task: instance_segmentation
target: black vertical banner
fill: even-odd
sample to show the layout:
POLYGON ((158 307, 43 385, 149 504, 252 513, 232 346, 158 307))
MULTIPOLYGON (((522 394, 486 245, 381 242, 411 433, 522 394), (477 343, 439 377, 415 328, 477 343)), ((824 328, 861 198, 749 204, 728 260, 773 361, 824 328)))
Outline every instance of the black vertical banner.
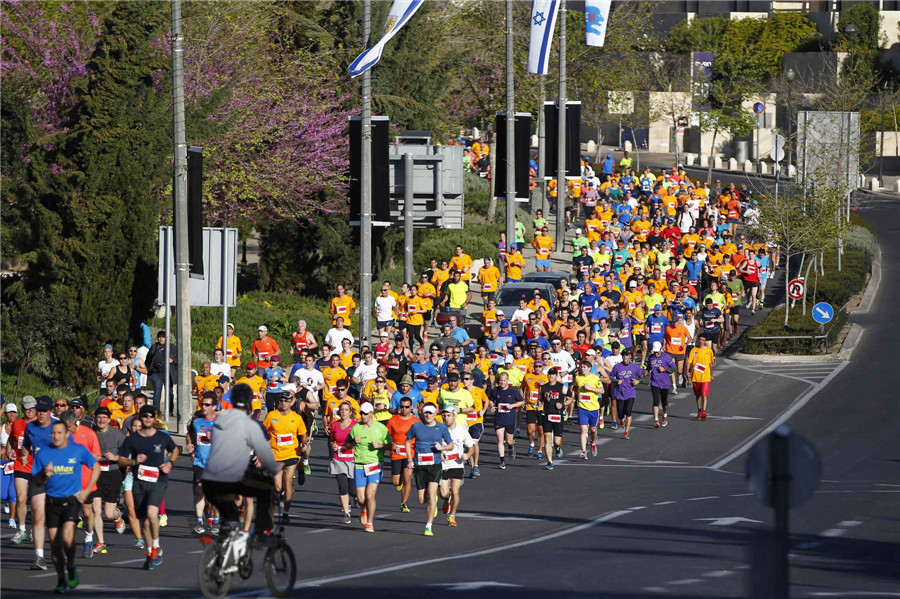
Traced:
MULTIPOLYGON (((581 102, 566 102, 566 149, 565 165, 567 177, 581 177, 580 163, 581 158, 580 147, 581 102)), ((545 179, 553 179, 557 178, 558 146, 558 109, 555 102, 547 102, 544 106, 545 128, 545 145, 546 163, 544 167, 545 179)))
MULTIPOLYGON (((514 127, 514 146, 515 198, 519 201, 526 201, 530 198, 529 189, 529 172, 531 125, 532 119, 530 113, 516 113, 514 127)), ((502 200, 506 200, 506 118, 505 113, 497 113, 495 123, 497 135, 496 152, 497 150, 495 196, 502 200)))
MULTIPOLYGON (((373 116, 371 120, 372 142, 371 184, 372 198, 372 222, 390 222, 389 151, 389 119, 385 116, 373 116)), ((350 209, 349 220, 355 226, 359 225, 361 209, 361 177, 362 147, 361 140, 362 126, 361 117, 355 116, 349 120, 349 173, 350 177, 349 186, 350 209)))
POLYGON ((189 145, 187 155, 188 160, 187 183, 188 225, 188 247, 191 278, 204 278, 203 247, 202 179, 203 161, 203 148, 189 145))

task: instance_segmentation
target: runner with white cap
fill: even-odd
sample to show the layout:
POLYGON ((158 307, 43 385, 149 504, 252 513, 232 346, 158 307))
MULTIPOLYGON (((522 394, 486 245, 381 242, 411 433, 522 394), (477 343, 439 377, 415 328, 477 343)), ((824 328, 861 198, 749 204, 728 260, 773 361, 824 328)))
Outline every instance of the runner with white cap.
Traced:
POLYGON ((677 370, 676 360, 668 353, 662 351, 662 344, 656 340, 651 347, 651 353, 645 363, 644 371, 650 373, 650 385, 653 402, 654 428, 658 428, 667 426, 668 399, 671 377, 677 370), (662 422, 659 417, 660 403, 662 407, 662 422))
POLYGON ((413 470, 420 503, 426 505, 427 515, 424 536, 433 536, 432 527, 433 520, 437 513, 437 502, 438 488, 442 479, 442 452, 454 449, 453 439, 446 425, 435 421, 437 407, 431 403, 426 403, 422 409, 422 421, 413 424, 407 433, 406 448, 406 455, 415 455, 415 460, 410 461, 407 468, 413 470))
POLYGON ((452 439, 453 447, 442 454, 442 478, 440 484, 440 493, 443 500, 442 512, 448 517, 448 526, 457 527, 456 516, 460 500, 460 490, 464 476, 466 460, 473 454, 475 443, 469 433, 463 416, 463 425, 458 427, 456 422, 458 411, 454 405, 445 405, 442 410, 442 417, 452 439))
POLYGON ((345 448, 353 448, 355 465, 354 476, 358 502, 362 507, 360 521, 364 526, 366 532, 374 532, 373 522, 376 505, 376 493, 381 480, 384 448, 391 445, 391 437, 387 428, 373 417, 374 406, 368 402, 364 402, 360 407, 361 421, 352 428, 345 442, 345 448))

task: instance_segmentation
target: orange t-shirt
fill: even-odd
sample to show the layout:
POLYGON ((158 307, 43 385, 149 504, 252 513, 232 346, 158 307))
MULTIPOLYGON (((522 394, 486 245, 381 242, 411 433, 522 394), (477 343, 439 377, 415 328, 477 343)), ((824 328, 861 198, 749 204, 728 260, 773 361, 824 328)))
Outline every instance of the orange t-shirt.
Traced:
POLYGON ((271 358, 280 348, 277 342, 269 336, 262 340, 258 339, 253 342, 251 346, 251 353, 258 355, 257 361, 258 368, 263 369, 268 369, 271 365, 271 358))
POLYGON ((391 436, 393 444, 391 455, 391 460, 401 460, 410 458, 415 456, 414 444, 413 445, 413 456, 410 456, 405 455, 405 444, 407 440, 407 434, 412 425, 420 420, 414 416, 407 419, 402 418, 400 415, 395 415, 390 418, 386 424, 388 431, 391 436), (398 449, 403 453, 398 453, 398 449))
POLYGON ((683 355, 690 340, 690 333, 688 329, 683 325, 671 325, 666 327, 665 334, 666 346, 665 351, 670 354, 679 355, 683 355))

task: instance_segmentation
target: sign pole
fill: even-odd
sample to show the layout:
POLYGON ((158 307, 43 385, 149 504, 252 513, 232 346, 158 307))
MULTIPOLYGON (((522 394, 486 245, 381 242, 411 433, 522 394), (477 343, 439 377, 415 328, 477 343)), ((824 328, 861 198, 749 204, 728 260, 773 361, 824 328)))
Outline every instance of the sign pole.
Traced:
POLYGON ((556 238, 555 242, 558 248, 564 248, 566 225, 565 208, 567 187, 566 182, 566 36, 566 27, 567 13, 566 0, 561 0, 559 11, 559 82, 558 105, 558 130, 557 190, 556 238))
POLYGON ((222 332, 222 350, 227 364, 227 337, 228 305, 226 293, 228 288, 227 283, 228 277, 226 252, 228 247, 227 240, 227 229, 223 224, 222 231, 222 251, 221 268, 222 272, 221 289, 221 293, 223 309, 222 332))
POLYGON ((170 296, 171 292, 169 284, 169 275, 172 271, 173 267, 171 263, 171 254, 169 250, 169 242, 172 232, 170 227, 163 230, 166 231, 163 247, 164 259, 163 258, 164 269, 163 284, 164 290, 163 294, 165 311, 165 350, 164 373, 164 383, 162 397, 163 406, 156 406, 163 411, 166 421, 171 417, 170 402, 171 391, 170 376, 170 363, 169 358, 171 354, 171 300, 170 296))
MULTIPOLYGON (((360 302, 359 337, 360 347, 369 344, 371 331, 372 293, 372 194, 371 176, 372 154, 371 142, 372 138, 371 121, 371 69, 367 69, 362 75, 361 153, 360 202, 360 283, 359 298, 360 302)), ((371 33, 371 0, 363 0, 363 45, 368 49, 371 33)))
POLYGON ((506 237, 507 246, 515 241, 516 207, 515 170, 515 146, 514 142, 515 128, 514 89, 514 67, 513 60, 514 56, 513 37, 513 9, 512 0, 506 0, 506 94, 507 98, 506 117, 506 237))
POLYGON ((775 515, 775 542, 776 548, 774 578, 774 599, 787 599, 789 595, 789 564, 788 560, 789 538, 789 492, 791 476, 789 466, 789 429, 783 425, 778 427, 770 438, 771 448, 770 456, 772 477, 771 481, 775 515))
MULTIPOLYGON (((409 153, 404 153, 404 208, 403 212, 404 218, 404 280, 411 284, 415 283, 413 261, 413 245, 414 211, 413 205, 414 171, 413 154, 409 153)), ((367 311, 369 306, 364 306, 367 311)))

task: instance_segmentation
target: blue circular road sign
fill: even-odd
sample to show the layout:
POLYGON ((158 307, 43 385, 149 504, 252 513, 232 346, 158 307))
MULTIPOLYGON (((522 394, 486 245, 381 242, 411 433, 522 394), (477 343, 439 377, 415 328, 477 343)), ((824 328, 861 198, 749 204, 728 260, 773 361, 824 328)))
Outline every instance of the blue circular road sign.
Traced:
POLYGON ((821 302, 812 307, 812 316, 815 322, 819 324, 825 324, 831 321, 834 316, 834 309, 829 303, 821 302))

